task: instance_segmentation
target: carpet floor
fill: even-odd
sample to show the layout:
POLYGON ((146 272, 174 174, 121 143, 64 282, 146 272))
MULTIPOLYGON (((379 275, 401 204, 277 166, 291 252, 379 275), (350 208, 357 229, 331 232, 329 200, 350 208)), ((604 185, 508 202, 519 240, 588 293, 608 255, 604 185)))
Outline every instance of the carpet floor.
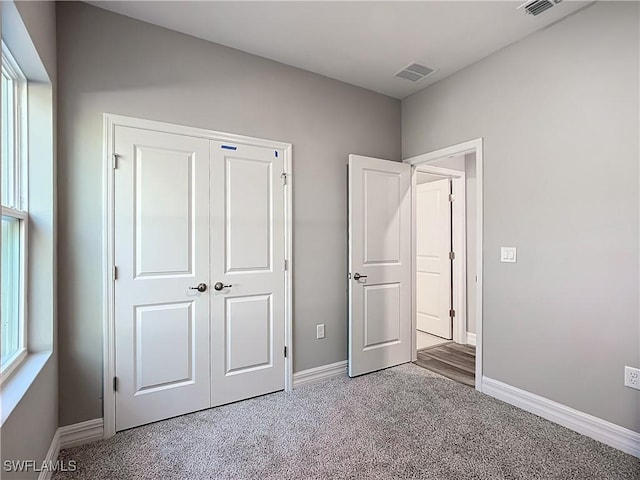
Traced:
POLYGON ((301 388, 290 393, 281 392, 171 419, 122 432, 107 440, 61 451, 60 460, 77 462, 77 471, 55 474, 54 479, 112 480, 125 479, 417 479, 560 479, 640 479, 640 460, 412 364, 407 364, 353 379, 341 378, 301 388))

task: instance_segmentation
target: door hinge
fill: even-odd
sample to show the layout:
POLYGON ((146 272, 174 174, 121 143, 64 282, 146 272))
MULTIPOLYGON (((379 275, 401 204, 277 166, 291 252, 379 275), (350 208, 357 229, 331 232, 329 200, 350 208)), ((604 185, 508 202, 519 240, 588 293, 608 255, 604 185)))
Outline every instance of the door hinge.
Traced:
POLYGON ((449 252, 449 258, 450 260, 454 260, 455 258, 455 252, 449 252))
POLYGON ((287 350, 287 346, 284 346, 284 355, 285 359, 287 356, 287 352, 288 354, 287 350))
POLYGON ((283 266, 284 271, 287 271, 288 269, 288 260, 286 259, 284 259, 283 266))
POLYGON ((449 316, 453 318, 454 316, 455 318, 455 311, 454 309, 450 309, 449 316))
POLYGON ((113 377, 113 391, 116 392, 117 392, 118 388, 118 377, 113 377))
POLYGON ((287 185, 287 178, 288 174, 285 172, 284 171, 281 175, 281 177, 283 180, 283 186, 287 185))
POLYGON ((455 194, 449 194, 449 202, 453 202, 455 199, 455 194))
POLYGON ((113 160, 112 165, 114 170, 118 168, 118 158, 121 156, 118 154, 114 154, 116 153, 112 154, 113 160))
POLYGON ((113 279, 114 281, 117 280, 118 276, 118 273, 117 266, 114 265, 113 268, 113 279))

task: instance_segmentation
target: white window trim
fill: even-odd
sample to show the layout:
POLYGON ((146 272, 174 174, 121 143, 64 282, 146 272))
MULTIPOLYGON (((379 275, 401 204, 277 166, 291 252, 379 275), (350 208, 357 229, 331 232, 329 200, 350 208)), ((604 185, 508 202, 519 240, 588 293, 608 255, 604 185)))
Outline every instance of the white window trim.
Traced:
POLYGON ((28 327, 27 304, 26 298, 28 255, 28 215, 25 211, 3 206, 1 210, 2 215, 11 217, 20 220, 20 250, 19 269, 21 273, 19 289, 18 293, 19 297, 18 310, 19 308, 19 330, 20 342, 18 350, 10 357, 0 372, 0 385, 13 374, 24 361, 28 353, 28 347, 27 337, 28 327))
POLYGON ((18 107, 14 114, 13 122, 16 127, 14 133, 14 147, 17 153, 14 158, 19 158, 18 165, 13 165, 16 172, 15 182, 13 186, 14 192, 18 192, 19 197, 17 204, 18 209, 25 212, 28 212, 28 185, 27 181, 28 163, 28 113, 27 80, 16 61, 4 42, 2 40, 2 66, 7 72, 17 83, 17 93, 14 101, 18 107))
POLYGON ((19 264, 20 276, 18 309, 19 313, 19 333, 20 343, 18 349, 0 369, 0 386, 16 372, 26 359, 28 352, 28 315, 27 311, 28 259, 28 225, 29 221, 27 208, 28 202, 28 184, 27 180, 28 164, 28 115, 27 80, 13 56, 2 40, 2 67, 16 83, 17 87, 14 101, 17 108, 13 111, 14 137, 14 178, 13 191, 17 198, 13 198, 14 207, 1 206, 1 215, 18 219, 20 224, 20 255, 19 264))

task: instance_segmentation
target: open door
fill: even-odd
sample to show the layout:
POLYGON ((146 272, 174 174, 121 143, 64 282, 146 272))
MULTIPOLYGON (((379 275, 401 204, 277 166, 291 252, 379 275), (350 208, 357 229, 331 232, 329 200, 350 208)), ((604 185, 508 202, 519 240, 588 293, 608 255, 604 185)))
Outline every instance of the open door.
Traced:
POLYGON ((452 261, 450 253, 454 251, 452 245, 452 226, 450 192, 450 179, 445 178, 416 185, 416 281, 417 303, 417 329, 448 340, 452 340, 452 320, 451 313, 453 309, 452 300, 452 261))
POLYGON ((402 163, 354 155, 349 155, 349 342, 349 376, 356 376, 411 361, 412 356, 411 301, 411 200, 410 165, 402 163))

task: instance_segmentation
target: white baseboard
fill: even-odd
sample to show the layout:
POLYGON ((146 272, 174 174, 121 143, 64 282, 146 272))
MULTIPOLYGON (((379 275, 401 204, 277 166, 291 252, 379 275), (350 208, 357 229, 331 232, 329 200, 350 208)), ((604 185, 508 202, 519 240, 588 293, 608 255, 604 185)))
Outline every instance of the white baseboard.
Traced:
POLYGON ((321 382, 333 378, 343 376, 346 374, 347 364, 347 360, 313 368, 295 373, 293 375, 293 385, 294 389, 307 385, 321 382))
POLYGON ((476 335, 477 334, 468 332, 467 335, 467 344, 469 345, 476 346, 476 335))
POLYGON ((68 448, 103 439, 104 430, 103 427, 103 419, 99 418, 58 428, 55 433, 44 461, 50 468, 41 470, 37 480, 50 480, 54 471, 53 467, 56 463, 61 449, 68 448))
POLYGON ((640 458, 640 433, 636 432, 553 401, 487 377, 482 377, 482 392, 493 397, 532 413, 601 442, 634 456, 640 458))
MULTIPOLYGON (((58 458, 59 453, 60 449, 60 440, 59 429, 57 429, 55 433, 51 443, 48 451, 44 460, 46 465, 54 465, 58 458)), ((53 470, 47 469, 42 469, 38 476, 38 480, 50 480, 53 474, 53 470)))
POLYGON ((60 448, 68 448, 104 439, 103 419, 101 418, 91 420, 58 428, 60 448))

